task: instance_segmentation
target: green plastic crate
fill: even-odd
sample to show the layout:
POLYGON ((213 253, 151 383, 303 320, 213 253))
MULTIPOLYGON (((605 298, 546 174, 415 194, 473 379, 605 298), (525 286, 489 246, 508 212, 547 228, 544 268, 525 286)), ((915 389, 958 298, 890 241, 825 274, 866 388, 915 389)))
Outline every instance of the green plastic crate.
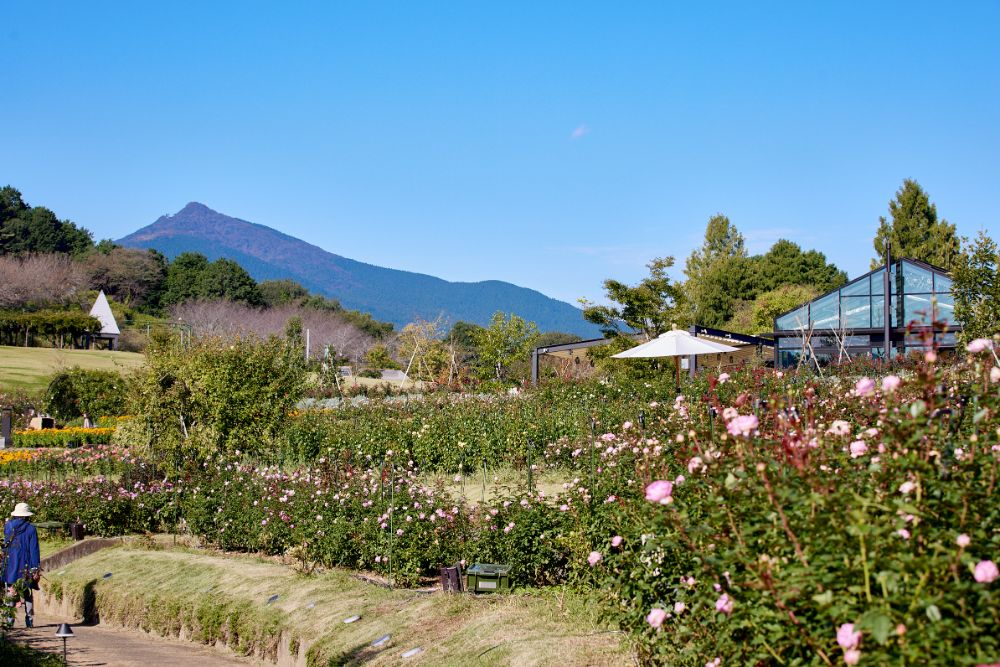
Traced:
POLYGON ((509 565, 478 563, 470 567, 466 572, 466 590, 475 593, 485 593, 506 592, 510 590, 510 580, 509 573, 511 569, 509 565))

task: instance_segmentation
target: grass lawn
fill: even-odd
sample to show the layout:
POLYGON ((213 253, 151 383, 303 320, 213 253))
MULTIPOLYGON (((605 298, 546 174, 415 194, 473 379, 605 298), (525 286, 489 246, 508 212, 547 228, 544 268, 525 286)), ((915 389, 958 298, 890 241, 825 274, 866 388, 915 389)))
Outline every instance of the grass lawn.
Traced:
POLYGON ((399 664, 404 651, 418 647, 423 651, 405 663, 420 665, 626 665, 631 661, 618 635, 597 620, 596 607, 581 595, 555 589, 491 596, 390 590, 361 581, 339 570, 306 577, 285 566, 250 557, 233 557, 186 549, 149 550, 126 547, 104 550, 70 564, 43 583, 44 588, 80 604, 85 597, 95 602, 102 622, 143 629, 167 635, 183 634, 204 643, 222 640, 238 651, 273 656, 283 632, 294 647, 304 641, 310 648, 309 664, 399 664), (392 639, 377 648, 370 644, 387 633, 392 639), (343 619, 360 615, 357 621, 346 625, 343 619))
POLYGON ((60 370, 76 366, 87 369, 116 370, 122 373, 142 365, 144 358, 142 354, 127 352, 115 352, 103 350, 69 350, 65 349, 0 346, 0 389, 20 388, 32 392, 44 390, 53 374, 60 370))

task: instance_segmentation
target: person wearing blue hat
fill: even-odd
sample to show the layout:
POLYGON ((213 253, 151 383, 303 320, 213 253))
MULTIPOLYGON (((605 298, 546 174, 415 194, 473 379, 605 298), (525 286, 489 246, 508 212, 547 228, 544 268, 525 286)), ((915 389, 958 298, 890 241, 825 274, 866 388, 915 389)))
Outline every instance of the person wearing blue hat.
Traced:
POLYGON ((40 557, 37 530, 30 520, 33 514, 27 503, 18 503, 4 527, 2 579, 5 586, 13 586, 19 581, 23 582, 21 595, 24 602, 26 627, 33 628, 33 590, 38 590, 38 580, 40 576, 40 557))

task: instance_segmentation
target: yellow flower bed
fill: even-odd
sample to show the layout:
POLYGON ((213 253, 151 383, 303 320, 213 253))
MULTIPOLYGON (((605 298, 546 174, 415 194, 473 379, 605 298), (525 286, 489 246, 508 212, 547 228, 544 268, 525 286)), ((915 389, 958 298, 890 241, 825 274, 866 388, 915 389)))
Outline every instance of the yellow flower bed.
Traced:
POLYGON ((0 450, 0 466, 6 465, 11 463, 28 462, 40 458, 42 454, 37 451, 17 450, 19 451, 0 450))

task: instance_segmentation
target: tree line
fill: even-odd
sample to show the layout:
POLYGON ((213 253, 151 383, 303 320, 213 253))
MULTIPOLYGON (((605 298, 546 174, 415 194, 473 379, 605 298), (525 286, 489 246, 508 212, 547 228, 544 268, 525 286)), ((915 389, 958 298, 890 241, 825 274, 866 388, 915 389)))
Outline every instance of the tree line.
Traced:
MULTIPOLYGON (((753 334, 773 331, 773 318, 847 282, 847 275, 817 250, 806 250, 786 239, 778 240, 765 254, 749 256, 743 236, 726 215, 718 214, 708 220, 704 241, 686 260, 683 280, 673 280, 668 272, 676 263, 673 257, 655 258, 648 264, 649 276, 632 286, 610 278, 603 283, 610 306, 584 302, 584 317, 610 335, 639 332, 650 338, 669 330, 672 324, 684 327, 694 324, 753 334)), ((984 231, 973 241, 959 238, 955 225, 940 217, 928 194, 915 180, 905 179, 888 206, 889 217, 880 216, 873 242, 872 269, 882 266, 887 248, 895 258, 905 257, 922 261, 952 272, 956 319, 964 325, 966 338, 1000 332, 1000 255, 996 244, 984 231)))

